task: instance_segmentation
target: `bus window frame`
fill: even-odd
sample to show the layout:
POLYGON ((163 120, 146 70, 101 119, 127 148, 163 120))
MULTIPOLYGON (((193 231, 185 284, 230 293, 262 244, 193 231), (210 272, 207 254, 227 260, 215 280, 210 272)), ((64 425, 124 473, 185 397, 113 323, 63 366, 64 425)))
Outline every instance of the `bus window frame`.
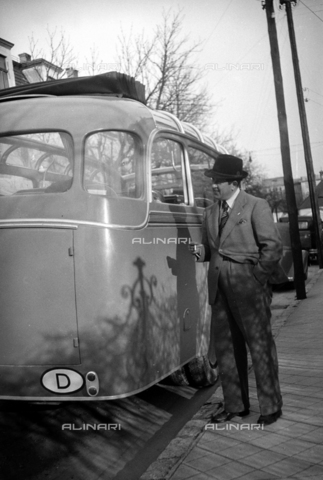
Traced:
MULTIPOLYGON (((186 137, 178 134, 180 132, 174 132, 173 130, 156 128, 151 134, 149 139, 148 146, 148 159, 147 172, 148 176, 147 180, 148 192, 148 201, 150 205, 158 203, 152 197, 152 170, 151 165, 152 155, 152 151, 155 141, 159 139, 159 138, 172 141, 180 145, 182 153, 182 176, 183 184, 184 204, 172 204, 172 206, 181 207, 186 207, 190 206, 189 199, 187 177, 186 153, 185 142, 186 137)), ((164 201, 163 205, 171 205, 164 201)))
MULTIPOLYGON (((57 146, 43 144, 43 148, 37 149, 44 152, 38 160, 37 165, 40 159, 51 154, 55 154, 66 158, 71 161, 70 163, 72 176, 65 175, 72 181, 68 189, 61 192, 54 192, 61 194, 71 190, 75 182, 76 172, 76 164, 75 160, 76 156, 75 143, 73 135, 70 131, 64 129, 42 128, 44 129, 36 128, 38 129, 33 128, 29 129, 20 129, 14 132, 11 130, 2 132, 0 138, 11 137, 16 137, 29 135, 46 134, 66 134, 69 138, 71 150, 71 158, 67 155, 60 155, 59 151, 61 150, 66 151, 65 146, 64 148, 57 146), (56 149, 59 152, 55 152, 56 149)), ((27 168, 9 164, 6 163, 8 158, 14 150, 21 148, 21 145, 12 145, 2 156, 0 159, 1 163, 7 166, 9 171, 10 169, 16 174, 21 169, 22 176, 27 179, 31 180, 32 183, 35 184, 34 180, 38 182, 39 180, 34 177, 36 177, 35 172, 39 174, 39 170, 34 170, 27 168), (28 171, 32 172, 29 176, 28 171)), ((42 146, 42 142, 35 140, 25 139, 24 143, 26 143, 25 148, 28 148, 28 143, 32 148, 32 142, 36 145, 42 146)), ((38 195, 40 189, 34 188, 28 193, 38 195)), ((53 174, 50 171, 49 175, 63 176, 60 174, 53 174)))
POLYGON ((191 170, 188 149, 190 147, 194 148, 206 154, 215 160, 220 153, 216 150, 200 141, 182 132, 175 132, 174 130, 157 128, 150 133, 147 149, 148 154, 147 179, 148 193, 147 191, 149 205, 156 204, 152 198, 151 166, 151 153, 153 144, 156 138, 161 137, 167 139, 169 139, 181 144, 183 150, 184 164, 184 170, 185 182, 183 182, 183 188, 186 189, 187 199, 187 203, 181 205, 179 204, 174 206, 185 208, 190 207, 197 208, 202 211, 206 208, 204 207, 196 206, 195 203, 194 193, 191 174, 191 170))
POLYGON ((220 152, 218 152, 214 149, 213 151, 212 147, 209 147, 209 146, 202 143, 194 140, 193 138, 189 138, 186 146, 187 148, 187 156, 188 168, 190 179, 190 186, 192 190, 191 192, 192 198, 193 203, 191 204, 193 205, 197 208, 202 210, 203 211, 206 207, 197 206, 195 202, 195 198, 193 185, 191 173, 191 166, 189 153, 188 149, 193 148, 202 152, 211 157, 214 161, 215 163, 216 157, 216 156, 220 155, 220 152))
MULTIPOLYGON (((140 180, 140 184, 141 190, 139 197, 133 197, 121 196, 116 199, 138 201, 143 201, 149 203, 148 198, 148 191, 145 185, 145 181, 147 166, 146 168, 147 151, 145 147, 145 144, 141 136, 136 132, 126 129, 115 128, 113 129, 99 128, 86 133, 82 140, 82 156, 80 164, 81 166, 81 187, 84 192, 88 195, 92 197, 100 196, 108 198, 104 195, 96 195, 92 194, 86 189, 84 184, 86 159, 86 143, 88 138, 94 135, 99 133, 112 132, 117 132, 129 134, 133 138, 135 143, 135 147, 138 152, 141 161, 137 162, 136 167, 136 174, 140 180), (137 174, 137 167, 139 171, 137 174)), ((109 197, 109 200, 113 200, 113 197, 109 197)), ((148 215, 148 210, 147 212, 146 218, 148 215)))

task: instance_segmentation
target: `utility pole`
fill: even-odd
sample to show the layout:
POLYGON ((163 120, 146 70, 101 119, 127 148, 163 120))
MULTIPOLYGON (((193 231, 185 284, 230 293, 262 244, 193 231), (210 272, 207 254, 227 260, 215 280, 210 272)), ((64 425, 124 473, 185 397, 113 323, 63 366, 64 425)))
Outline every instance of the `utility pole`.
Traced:
POLYGON ((299 63, 297 49, 295 33, 292 12, 291 3, 296 4, 296 0, 280 0, 280 4, 286 7, 287 18, 293 63, 297 97, 300 119, 303 140, 304 152, 308 180, 311 205, 315 234, 318 256, 319 269, 323 268, 322 248, 321 241, 321 221, 319 209, 318 200, 315 194, 315 189, 316 185, 311 150, 306 113, 299 63))
POLYGON ((273 0, 265 0, 261 3, 266 11, 273 69, 276 100, 278 116, 283 172, 287 206, 289 218, 289 224, 293 259, 295 276, 295 284, 297 299, 306 299, 305 279, 300 238, 298 224, 298 215, 291 164, 289 141, 284 93, 277 34, 273 4, 273 0))

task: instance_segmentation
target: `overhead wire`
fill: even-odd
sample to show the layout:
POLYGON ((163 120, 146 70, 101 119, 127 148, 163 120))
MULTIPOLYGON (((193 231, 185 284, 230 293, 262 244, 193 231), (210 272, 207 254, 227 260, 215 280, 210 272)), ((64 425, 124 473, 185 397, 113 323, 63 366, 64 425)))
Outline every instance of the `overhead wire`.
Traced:
MULTIPOLYGON (((252 151, 263 151, 276 150, 280 149, 280 146, 275 146, 277 147, 271 147, 263 149, 258 149, 252 151)), ((311 142, 311 145, 319 145, 317 146, 323 145, 323 141, 317 141, 315 142, 311 142)), ((304 144, 302 143, 298 143, 296 144, 291 144, 290 147, 296 147, 301 146, 304 144)))
POLYGON ((323 97, 323 95, 307 87, 304 87, 304 91, 308 90, 312 92, 312 93, 316 93, 315 94, 320 96, 323 97))
MULTIPOLYGON (((263 94, 256 113, 252 130, 250 137, 254 137, 253 143, 257 139, 262 126, 264 120, 267 107, 273 90, 274 84, 273 78, 271 74, 268 74, 265 79, 265 85, 263 94)), ((279 30, 278 35, 281 36, 284 27, 283 18, 279 20, 280 25, 279 26, 279 30)), ((283 41, 283 45, 281 51, 283 51, 285 47, 287 38, 287 28, 285 34, 283 41)), ((269 51, 268 56, 271 55, 269 51)))
POLYGON ((304 101, 314 103, 318 105, 323 106, 323 104, 321 104, 318 102, 317 102, 314 100, 310 98, 308 98, 308 99, 304 101))
POLYGON ((227 7, 216 24, 214 28, 208 38, 206 39, 205 44, 209 41, 211 37, 214 33, 219 25, 221 21, 224 17, 226 13, 231 5, 233 1, 234 0, 231 0, 227 7))
POLYGON ((304 5, 307 9, 311 11, 311 14, 312 12, 314 16, 315 15, 323 24, 323 19, 321 18, 309 7, 301 0, 300 0, 300 4, 301 2, 303 6, 304 5))
MULTIPOLYGON (((280 153, 280 147, 273 147, 272 149, 277 151, 269 152, 268 153, 267 149, 251 150, 251 154, 263 157, 276 157, 281 154, 280 153)), ((299 152, 304 152, 304 146, 301 144, 295 144, 290 146, 291 148, 291 154, 296 154, 299 152)), ((323 148, 323 142, 311 142, 311 149, 323 148)))
MULTIPOLYGON (((263 120, 263 116, 260 121, 257 122, 257 126, 258 128, 256 132, 258 133, 261 128, 261 127, 263 120)), ((318 143, 317 145, 311 144, 312 148, 318 148, 323 146, 323 142, 315 142, 318 143)), ((261 155, 266 155, 273 156, 278 154, 276 153, 261 153, 261 155)), ((293 149, 293 153, 296 153, 303 150, 303 148, 296 149, 298 150, 293 149)), ((323 106, 323 105, 318 102, 314 101, 316 100, 309 99, 310 102, 316 103, 321 106, 323 106)), ((258 152, 258 154, 264 150, 251 150, 251 152, 256 153, 258 152)), ((286 42, 287 38, 287 29, 284 41, 284 47, 286 42)), ((323 97, 323 95, 319 94, 320 93, 312 91, 312 92, 323 97)), ((278 149, 281 147, 273 147, 278 149)), ((257 138, 257 135, 255 135, 255 138, 257 138)), ((310 90, 312 89, 307 89, 310 90)), ((266 104, 267 105, 268 101, 266 104)))
MULTIPOLYGON (((236 62, 232 63, 232 65, 237 64, 239 64, 250 52, 257 45, 258 45, 261 40, 267 36, 267 34, 266 34, 261 37, 261 38, 257 40, 253 46, 245 53, 240 57, 238 59, 236 62)), ((219 81, 214 84, 214 86, 216 86, 224 80, 227 75, 231 72, 231 70, 227 70, 219 81)))

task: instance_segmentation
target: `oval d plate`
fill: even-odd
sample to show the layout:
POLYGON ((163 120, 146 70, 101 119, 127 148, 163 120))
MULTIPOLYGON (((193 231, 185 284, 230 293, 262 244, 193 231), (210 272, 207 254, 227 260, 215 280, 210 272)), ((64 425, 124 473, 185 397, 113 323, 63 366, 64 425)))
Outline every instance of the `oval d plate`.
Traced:
POLYGON ((58 394, 66 394, 78 391, 83 387, 84 381, 82 375, 75 371, 70 369, 62 368, 57 369, 52 369, 44 373, 41 379, 41 383, 43 387, 51 392, 58 394))

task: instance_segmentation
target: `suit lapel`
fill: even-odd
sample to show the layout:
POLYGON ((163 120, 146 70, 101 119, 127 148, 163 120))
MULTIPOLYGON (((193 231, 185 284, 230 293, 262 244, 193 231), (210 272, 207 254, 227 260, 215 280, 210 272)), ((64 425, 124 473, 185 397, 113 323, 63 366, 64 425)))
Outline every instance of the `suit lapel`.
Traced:
POLYGON ((223 229, 220 239, 220 243, 221 245, 230 233, 235 225, 240 221, 241 217, 246 201, 246 197, 244 192, 242 191, 241 190, 235 201, 233 207, 226 224, 223 229))

